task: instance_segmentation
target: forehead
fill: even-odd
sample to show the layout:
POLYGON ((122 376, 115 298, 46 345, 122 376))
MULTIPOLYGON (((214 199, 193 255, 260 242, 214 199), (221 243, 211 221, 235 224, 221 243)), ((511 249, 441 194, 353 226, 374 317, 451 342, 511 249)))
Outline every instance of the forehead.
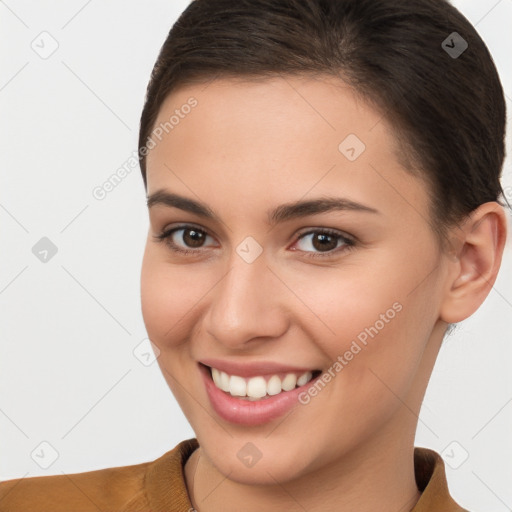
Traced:
MULTIPOLYGON (((318 147, 318 141, 328 133, 341 141, 347 134, 355 134, 362 140, 376 149, 377 144, 395 148, 395 142, 385 118, 371 107, 350 87, 341 80, 330 77, 293 77, 288 76, 262 79, 223 79, 205 83, 185 86, 173 91, 162 104, 153 130, 164 129, 163 137, 172 132, 175 142, 194 133, 201 143, 196 149, 204 148, 214 140, 216 149, 218 142, 225 141, 225 145, 241 147, 243 141, 253 145, 266 140, 275 142, 275 135, 279 134, 279 140, 290 147, 301 146, 304 139, 312 141, 306 147, 318 147), (252 141, 247 139, 248 133, 253 135, 252 141), (229 139, 223 138, 227 134, 229 139)), ((325 144, 331 144, 333 137, 328 137, 325 144)))
POLYGON ((397 194, 416 202, 420 209, 426 198, 423 183, 404 170, 397 157, 398 146, 387 120, 343 81, 331 78, 280 77, 255 81, 225 79, 182 87, 169 95, 160 109, 153 131, 160 129, 159 137, 153 137, 155 144, 148 154, 147 163, 148 194, 166 186, 186 190, 183 186, 227 192, 231 189, 238 197, 258 195, 268 200, 288 194, 296 199, 314 189, 321 194, 334 189, 350 191, 354 200, 362 199, 361 195, 381 196, 382 201, 395 199, 397 194))

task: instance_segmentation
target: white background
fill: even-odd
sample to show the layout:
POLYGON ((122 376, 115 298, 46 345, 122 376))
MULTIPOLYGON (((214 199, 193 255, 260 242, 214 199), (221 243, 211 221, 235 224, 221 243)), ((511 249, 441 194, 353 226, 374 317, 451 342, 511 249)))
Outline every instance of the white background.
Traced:
MULTIPOLYGON (((137 167, 101 201, 93 198, 92 189, 103 184, 137 149, 138 126, 147 82, 158 52, 172 24, 189 3, 183 0, 151 1, 0 1, 0 68, 1 141, 0 224, 1 228, 0 303, 0 480, 26 476, 79 472, 154 460, 182 440, 194 436, 155 363, 146 367, 132 353, 146 336, 140 308, 139 281, 141 263, 148 223, 143 182, 137 167), (43 237, 48 237, 59 249, 46 264, 35 257, 31 248, 43 237), (45 60, 30 47, 42 31, 48 31, 45 47, 50 48, 52 37, 60 46, 45 60), (54 449, 59 457, 46 469, 39 466, 49 462, 54 449)), ((458 469, 446 468, 451 493, 460 504, 475 512, 503 512, 512 508, 512 379, 510 375, 512 318, 511 232, 500 276, 488 299, 475 315, 460 325, 441 350, 420 416, 416 444, 438 450, 454 467, 469 455, 458 469)), ((494 57, 507 95, 507 108, 512 112, 512 0, 459 0, 454 3, 478 29, 494 57)), ((511 159, 507 160, 503 184, 512 202, 511 159)), ((509 130, 506 149, 511 152, 511 134, 509 130)))

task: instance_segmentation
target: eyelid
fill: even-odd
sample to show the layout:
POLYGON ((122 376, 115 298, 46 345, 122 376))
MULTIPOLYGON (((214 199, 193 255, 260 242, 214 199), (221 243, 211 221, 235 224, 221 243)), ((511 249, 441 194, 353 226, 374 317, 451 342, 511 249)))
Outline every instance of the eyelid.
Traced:
POLYGON ((356 237, 345 232, 341 230, 334 228, 314 226, 315 227, 310 227, 302 229, 297 235, 297 240, 308 234, 320 232, 335 235, 352 242, 356 242, 357 241, 356 237))
POLYGON ((312 234, 316 234, 320 233, 336 237, 338 241, 344 242, 341 246, 324 252, 320 251, 319 252, 311 251, 301 251, 309 258, 322 258, 326 259, 337 257, 355 247, 357 243, 357 239, 353 236, 334 228, 320 227, 309 227, 299 233, 293 246, 305 237, 312 234))
POLYGON ((198 231, 205 234, 207 237, 214 238, 208 231, 208 230, 192 223, 188 223, 164 228, 159 234, 152 236, 158 242, 162 242, 166 243, 172 251, 177 252, 175 253, 198 254, 204 252, 204 248, 183 248, 174 244, 171 240, 172 235, 177 231, 190 229, 198 231))
MULTIPOLYGON (((341 246, 331 250, 323 252, 306 251, 298 250, 308 257, 313 258, 323 258, 327 259, 353 248, 358 242, 357 238, 338 229, 325 227, 309 227, 304 229, 295 235, 293 246, 307 235, 319 233, 335 236, 345 244, 341 246)), ((177 231, 190 229, 204 233, 207 237, 216 238, 210 234, 208 230, 193 223, 187 223, 165 228, 157 235, 152 235, 156 241, 166 243, 172 251, 179 254, 200 255, 206 250, 204 247, 194 248, 183 248, 170 241, 173 234, 177 231)))

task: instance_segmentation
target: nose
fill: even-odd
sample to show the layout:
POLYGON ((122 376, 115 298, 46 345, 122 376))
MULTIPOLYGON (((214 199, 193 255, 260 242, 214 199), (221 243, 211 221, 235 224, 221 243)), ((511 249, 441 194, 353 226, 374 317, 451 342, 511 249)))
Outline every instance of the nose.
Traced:
POLYGON ((283 299, 283 285, 270 268, 262 255, 251 263, 245 262, 234 253, 229 270, 213 290, 209 309, 204 319, 206 332, 210 335, 219 343, 231 349, 245 349, 250 341, 253 348, 255 342, 281 337, 287 331, 289 320, 283 299))

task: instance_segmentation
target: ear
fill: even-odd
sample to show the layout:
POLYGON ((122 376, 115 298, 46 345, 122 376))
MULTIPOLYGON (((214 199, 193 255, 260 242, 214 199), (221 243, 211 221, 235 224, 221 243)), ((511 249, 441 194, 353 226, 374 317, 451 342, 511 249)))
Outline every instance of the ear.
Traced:
POLYGON ((455 256, 449 258, 449 268, 447 286, 444 298, 441 305, 440 318, 448 323, 460 322, 473 314, 484 301, 495 282, 500 267, 507 234, 507 226, 506 217, 503 207, 496 202, 487 202, 475 209, 463 223, 452 229, 450 238, 455 241, 455 256))

